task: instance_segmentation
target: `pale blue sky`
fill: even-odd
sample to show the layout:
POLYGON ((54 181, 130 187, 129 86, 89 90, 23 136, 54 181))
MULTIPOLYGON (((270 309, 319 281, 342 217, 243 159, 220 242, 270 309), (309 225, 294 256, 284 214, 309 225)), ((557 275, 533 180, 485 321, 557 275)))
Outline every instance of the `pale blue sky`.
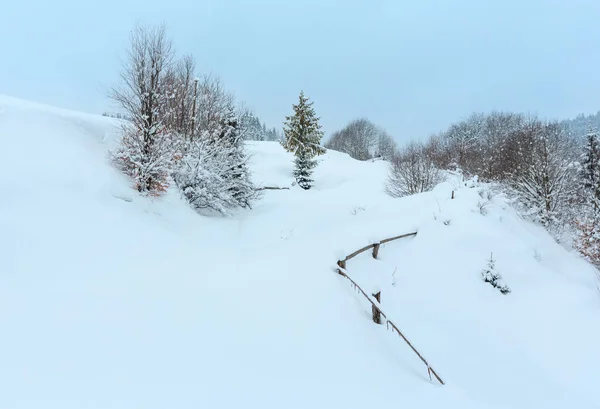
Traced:
POLYGON ((345 1, 317 0, 294 1, 278 0, 101 0, 2 0, 0 7, 0 93, 85 111, 98 113, 111 108, 104 89, 114 83, 130 29, 137 23, 166 23, 179 53, 194 53, 201 71, 219 74, 225 85, 271 126, 280 126, 301 88, 311 98, 328 134, 355 117, 365 116, 386 128, 399 141, 426 136, 475 111, 508 110, 533 112, 545 117, 571 117, 581 112, 590 113, 600 110, 600 0, 451 0, 401 1, 397 0, 345 1))

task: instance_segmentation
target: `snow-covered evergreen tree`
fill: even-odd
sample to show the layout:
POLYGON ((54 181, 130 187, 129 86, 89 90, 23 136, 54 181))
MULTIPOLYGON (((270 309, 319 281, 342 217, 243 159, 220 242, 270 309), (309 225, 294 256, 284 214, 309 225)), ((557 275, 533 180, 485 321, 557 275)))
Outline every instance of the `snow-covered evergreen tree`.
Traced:
POLYGON ((230 184, 228 192, 235 201, 238 207, 249 208, 251 201, 257 198, 257 192, 256 188, 251 181, 250 173, 247 163, 247 157, 238 119, 234 111, 233 105, 229 104, 225 112, 222 122, 222 128, 220 133, 219 144, 222 145, 227 153, 226 159, 229 166, 225 170, 224 179, 228 180, 230 184))
POLYGON ((230 179, 224 177, 227 173, 229 165, 228 155, 232 152, 213 142, 217 139, 216 135, 205 134, 187 143, 184 155, 178 162, 173 174, 173 178, 182 195, 196 211, 212 210, 225 215, 238 204, 230 193, 234 184, 230 179))
POLYGON ((591 212, 600 214, 600 145, 597 133, 590 129, 587 135, 586 143, 584 148, 584 152, 581 159, 580 180, 582 194, 585 205, 591 212))
POLYGON ((265 140, 270 141, 275 141, 279 142, 283 140, 283 139, 280 132, 275 127, 268 129, 267 130, 266 125, 263 124, 263 128, 265 136, 265 140))
POLYGON ((502 294, 507 294, 511 291, 509 287, 504 283, 500 274, 496 271, 495 266, 495 261, 493 258, 492 254, 487 262, 487 266, 482 270, 481 274, 484 282, 490 283, 493 287, 497 288, 502 294))
POLYGON ((238 121, 239 125, 239 131, 241 135, 243 140, 258 141, 262 141, 266 140, 266 133, 263 126, 258 118, 250 111, 245 110, 240 113, 238 121))
POLYGON ((589 261, 600 266, 600 145, 598 139, 597 133, 590 130, 588 133, 584 150, 581 160, 580 177, 580 198, 583 208, 576 223, 577 229, 577 236, 575 240, 574 247, 589 261))
POLYGON ((306 190, 310 189, 313 185, 313 180, 311 177, 314 168, 316 167, 317 163, 313 156, 308 152, 304 150, 298 150, 294 160, 295 168, 293 174, 299 186, 306 190))
POLYGON ((258 191, 251 181, 244 144, 238 128, 238 118, 233 107, 233 100, 229 100, 223 95, 211 95, 212 92, 223 93, 220 87, 204 88, 201 96, 202 102, 198 104, 200 110, 197 114, 200 119, 195 139, 186 143, 183 155, 172 175, 183 196, 193 208, 199 211, 210 210, 227 215, 232 209, 241 207, 245 208, 250 207, 252 200, 258 198, 258 191))
POLYGON ((284 125, 284 139, 281 143, 288 152, 292 152, 296 155, 294 176, 299 185, 304 189, 311 189, 313 180, 311 178, 312 172, 316 164, 314 157, 324 153, 325 149, 320 145, 323 134, 319 120, 315 113, 312 102, 301 92, 299 98, 299 104, 293 104, 294 114, 286 117, 286 121, 284 125))

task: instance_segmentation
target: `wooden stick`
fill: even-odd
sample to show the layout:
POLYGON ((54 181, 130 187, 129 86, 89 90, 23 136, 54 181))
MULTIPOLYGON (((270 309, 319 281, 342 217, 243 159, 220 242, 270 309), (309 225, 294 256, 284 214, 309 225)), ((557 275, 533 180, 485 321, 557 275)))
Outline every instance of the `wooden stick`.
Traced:
MULTIPOLYGON (((373 321, 377 324, 381 324, 381 314, 380 309, 375 307, 376 306, 372 306, 372 317, 373 321)), ((378 303, 381 303, 381 291, 378 292, 371 295, 376 299, 378 303)))
POLYGON ((440 383, 443 385, 445 384, 435 371, 428 363, 426 360, 416 349, 404 335, 397 327, 392 321, 388 320, 388 321, 390 325, 398 334, 409 346, 417 355, 427 367, 429 372, 430 371, 431 371, 440 383))
POLYGON ((279 187, 263 186, 265 187, 260 187, 256 189, 258 190, 289 190, 289 187, 279 187))
POLYGON ((417 234, 417 232, 412 232, 414 233, 409 233, 394 237, 386 239, 380 241, 380 244, 382 244, 399 239, 412 236, 416 236, 417 234))
POLYGON ((376 243, 373 248, 373 252, 372 255, 374 259, 377 259, 380 246, 380 243, 376 243))
POLYGON ((346 261, 351 259, 360 254, 374 247, 375 245, 376 244, 371 244, 369 245, 364 247, 347 256, 345 259, 346 261))

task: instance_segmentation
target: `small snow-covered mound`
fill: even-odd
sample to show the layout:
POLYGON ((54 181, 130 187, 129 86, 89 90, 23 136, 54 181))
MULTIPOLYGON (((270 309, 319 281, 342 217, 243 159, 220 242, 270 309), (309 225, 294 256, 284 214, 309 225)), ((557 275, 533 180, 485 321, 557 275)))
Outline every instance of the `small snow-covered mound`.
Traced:
POLYGON ((141 198, 130 189, 130 182, 108 164, 107 150, 117 138, 119 121, 0 97, 0 328, 0 364, 0 408, 187 408, 210 407, 314 408, 411 407, 486 408, 598 408, 595 368, 600 360, 600 306, 589 266, 554 243, 543 230, 518 218, 500 195, 493 198, 485 215, 480 214, 478 188, 461 187, 451 180, 428 193, 392 200, 382 192, 388 171, 385 162, 359 162, 333 150, 319 158, 314 188, 306 192, 293 184, 291 155, 274 142, 248 142, 254 181, 263 186, 290 187, 286 190, 268 190, 254 207, 227 218, 200 217, 174 191, 155 199, 141 198), (382 305, 447 383, 444 387, 429 382, 425 367, 396 336, 371 322, 369 307, 333 269, 336 260, 371 242, 418 229, 417 237, 383 245, 378 261, 364 254, 348 262, 349 273, 368 290, 382 289, 382 305), (481 273, 492 251, 499 271, 512 292, 506 296, 482 280, 481 273))

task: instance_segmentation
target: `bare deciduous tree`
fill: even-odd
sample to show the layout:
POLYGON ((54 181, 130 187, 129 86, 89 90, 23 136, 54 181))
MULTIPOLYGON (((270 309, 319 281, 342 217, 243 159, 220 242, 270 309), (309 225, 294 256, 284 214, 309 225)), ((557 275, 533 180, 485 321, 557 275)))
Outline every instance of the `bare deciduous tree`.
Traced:
POLYGON ((230 107, 234 106, 235 102, 234 96, 226 91, 218 78, 210 75, 205 75, 200 80, 198 92, 198 99, 196 117, 196 130, 198 135, 203 134, 215 135, 221 127, 222 119, 225 113, 229 112, 230 107))
POLYGON ((126 112, 131 118, 131 124, 127 124, 123 134, 123 142, 115 154, 115 158, 120 167, 133 178, 138 192, 151 192, 164 190, 168 173, 170 149, 169 136, 163 115, 168 97, 167 74, 171 68, 174 55, 171 42, 167 37, 165 27, 150 27, 138 26, 131 32, 130 43, 120 76, 122 81, 119 87, 112 90, 110 95, 126 112))
POLYGON ((173 65, 172 69, 166 75, 167 100, 164 108, 164 121, 166 126, 179 134, 185 139, 191 138, 195 126, 194 122, 195 116, 195 101, 197 97, 198 89, 198 80, 195 76, 196 64, 194 58, 190 55, 186 55, 173 65))
POLYGON ((559 219, 575 189, 574 177, 575 169, 572 165, 574 158, 573 140, 563 130, 558 123, 548 123, 529 130, 534 134, 529 134, 528 151, 524 152, 518 167, 512 175, 510 182, 512 188, 521 203, 531 215, 536 217, 539 222, 548 227, 559 219))
POLYGON ((396 151, 396 145, 392 137, 381 128, 377 126, 365 118, 361 118, 352 121, 341 130, 335 132, 325 146, 326 148, 343 152, 348 154, 353 158, 359 160, 367 160, 376 157, 391 158, 396 151))
POLYGON ((441 172, 436 168, 430 155, 426 155, 424 147, 420 144, 415 142, 411 142, 392 159, 389 180, 386 186, 386 193, 393 197, 401 197, 431 190, 437 184, 441 181, 441 172))

